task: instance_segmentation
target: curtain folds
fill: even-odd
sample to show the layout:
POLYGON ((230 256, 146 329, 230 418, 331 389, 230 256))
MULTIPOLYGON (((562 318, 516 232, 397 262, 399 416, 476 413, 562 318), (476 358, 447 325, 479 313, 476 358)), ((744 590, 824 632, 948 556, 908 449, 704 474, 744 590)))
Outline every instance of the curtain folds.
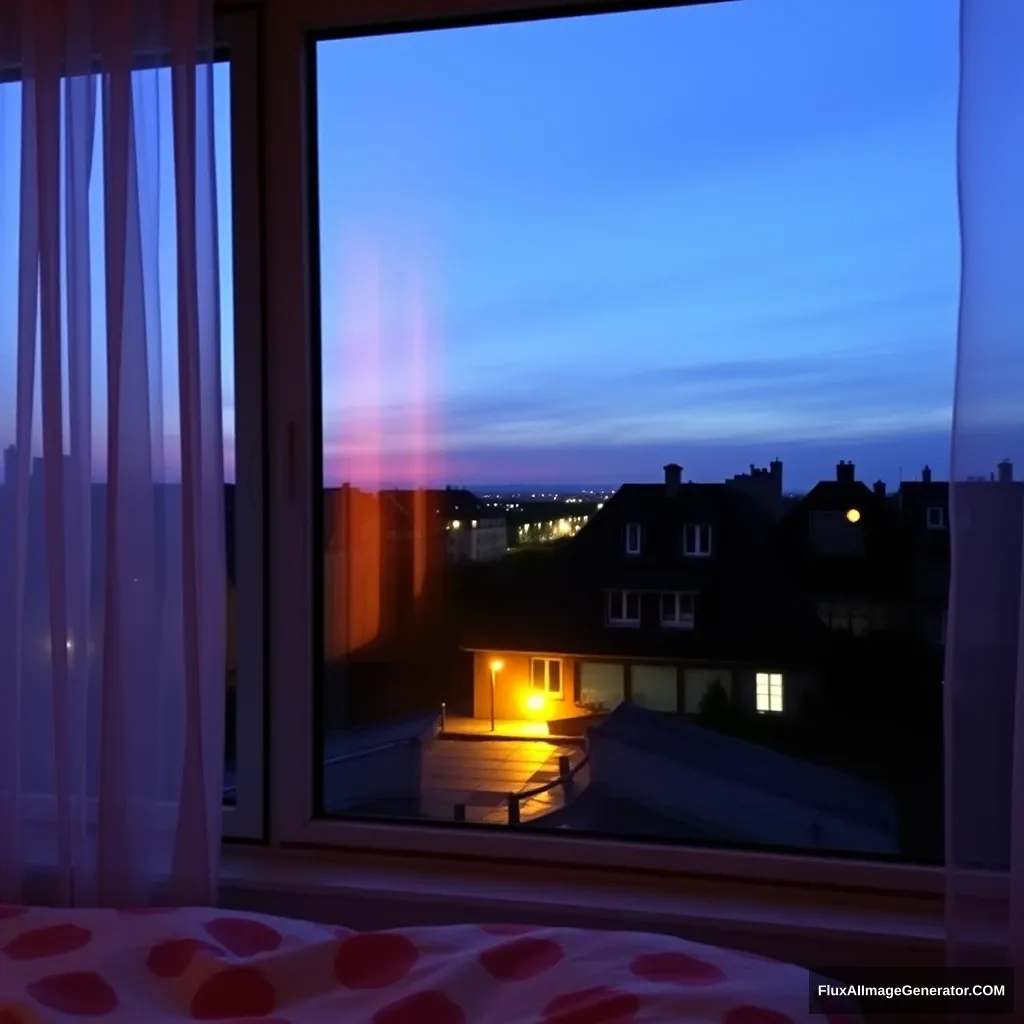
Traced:
POLYGON ((1024 967, 1024 609, 1022 605, 1024 484, 1013 481, 1013 462, 1024 464, 1024 5, 1017 0, 961 0, 961 75, 957 154, 961 221, 962 275, 951 472, 952 573, 945 682, 946 746, 947 920, 949 963, 1024 967), (988 469, 1001 462, 994 480, 988 469))
POLYGON ((65 905, 203 904, 215 901, 219 857, 224 733, 225 579, 217 225, 214 154, 212 0, 20 0, 0 21, 0 57, 12 73, 0 85, 0 437, 5 453, 0 505, 0 901, 46 900, 65 905))

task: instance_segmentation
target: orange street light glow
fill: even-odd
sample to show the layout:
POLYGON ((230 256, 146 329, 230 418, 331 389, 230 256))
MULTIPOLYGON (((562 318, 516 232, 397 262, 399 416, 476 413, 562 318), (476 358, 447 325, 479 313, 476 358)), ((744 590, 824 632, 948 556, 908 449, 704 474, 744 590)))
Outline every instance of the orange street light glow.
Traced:
POLYGON ((527 699, 527 709, 534 712, 542 711, 545 702, 543 696, 538 694, 531 694, 527 699))
POLYGON ((504 666, 502 661, 499 659, 495 659, 490 663, 490 667, 492 671, 497 672, 502 670, 504 666))

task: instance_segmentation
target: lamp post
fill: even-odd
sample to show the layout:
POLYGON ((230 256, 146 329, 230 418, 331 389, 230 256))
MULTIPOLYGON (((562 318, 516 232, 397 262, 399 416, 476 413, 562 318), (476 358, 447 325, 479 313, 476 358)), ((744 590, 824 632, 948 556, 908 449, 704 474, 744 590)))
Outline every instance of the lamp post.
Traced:
POLYGON ((490 731, 495 732, 495 696, 496 674, 502 670, 503 664, 502 660, 495 659, 490 664, 490 681, 491 685, 490 690, 490 731))

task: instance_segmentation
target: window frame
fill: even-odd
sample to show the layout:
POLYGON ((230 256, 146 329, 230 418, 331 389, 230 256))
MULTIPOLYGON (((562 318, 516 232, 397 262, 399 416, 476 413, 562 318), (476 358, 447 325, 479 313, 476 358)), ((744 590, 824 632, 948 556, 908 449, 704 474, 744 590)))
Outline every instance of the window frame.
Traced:
POLYGON ((671 629, 695 629, 695 595, 688 591, 662 591, 659 596, 659 619, 661 627, 671 629), (672 598, 675 615, 671 618, 665 618, 665 598, 672 598), (689 607, 689 612, 684 615, 682 611, 683 599, 687 600, 689 607))
MULTIPOLYGON (((317 661, 312 531, 319 513, 313 483, 321 456, 313 440, 319 436, 320 395, 314 318, 319 269, 313 243, 315 215, 309 127, 315 125, 315 80, 310 35, 428 26, 459 17, 482 24, 504 18, 645 8, 656 4, 549 4, 540 0, 389 0, 374 5, 367 0, 293 0, 290 4, 260 4, 264 45, 260 80, 265 186, 264 223, 269 539, 269 622, 273 630, 268 665, 268 726, 269 840, 280 851, 310 844, 360 854, 462 858, 479 864, 507 862, 511 854, 508 836, 485 830, 324 819, 315 814, 314 758, 321 749, 313 728, 317 661)), ((599 869, 787 884, 806 889, 942 894, 945 872, 937 866, 795 852, 659 844, 580 836, 517 832, 514 855, 518 863, 555 865, 572 872, 599 869)), ((983 891, 1004 892, 1005 878, 980 881, 983 891)), ((292 887, 303 882, 284 873, 292 887)), ((679 0, 681 6, 710 0, 679 0)))
POLYGON ((928 530, 941 531, 946 530, 948 526, 947 507, 942 505, 928 506, 926 513, 926 525, 928 530), (938 513, 937 520, 933 513, 938 513))
POLYGON ((755 675, 755 706, 758 714, 783 714, 785 709, 784 684, 784 672, 767 672, 757 671, 755 675), (760 707, 762 698, 761 683, 762 676, 766 679, 765 688, 768 707, 760 707), (774 707, 774 681, 778 680, 777 687, 778 707, 774 707))
POLYGON ((624 528, 624 546, 625 554, 629 556, 636 556, 642 554, 643 540, 643 533, 642 524, 638 522, 627 522, 624 528), (630 542, 635 538, 635 543, 630 542))
POLYGON ((555 697, 560 699, 564 697, 564 664, 562 658, 545 656, 530 656, 530 689, 542 693, 547 697, 555 697), (534 685, 534 666, 538 663, 544 663, 544 684, 540 689, 534 685), (559 667, 558 678, 558 690, 550 690, 550 668, 552 663, 556 663, 559 667))
POLYGON ((265 559, 265 481, 266 425, 264 421, 264 343, 262 305, 250 298, 263 293, 262 234, 259 218, 242 213, 262 206, 262 181, 259 169, 261 111, 257 100, 260 69, 259 24, 254 12, 242 8, 216 11, 215 32, 218 45, 227 48, 230 67, 232 240, 233 246, 233 349, 235 400, 235 477, 236 709, 236 802, 223 808, 223 833, 226 839, 262 840, 265 836, 264 709, 268 638, 265 559))
POLYGON ((682 546, 684 558, 711 558, 713 547, 713 530, 711 524, 703 523, 686 523, 683 527, 682 535, 683 541, 682 546), (701 550, 700 540, 706 537, 706 550, 701 550), (691 532, 696 543, 691 550, 689 542, 691 536, 691 532))
POLYGON ((638 591, 625 589, 608 590, 606 596, 606 625, 614 627, 636 628, 640 625, 642 616, 641 603, 641 596, 638 591), (628 617, 628 604, 631 597, 636 600, 636 618, 628 617), (612 616, 612 605, 616 599, 620 602, 621 617, 612 616))

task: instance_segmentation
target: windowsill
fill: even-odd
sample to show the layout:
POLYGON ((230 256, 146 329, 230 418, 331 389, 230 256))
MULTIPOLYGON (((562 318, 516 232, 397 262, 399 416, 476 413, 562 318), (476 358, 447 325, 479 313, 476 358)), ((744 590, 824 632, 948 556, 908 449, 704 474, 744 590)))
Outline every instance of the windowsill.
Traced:
POLYGON ((778 885, 734 879, 667 878, 662 875, 600 871, 576 867, 477 862, 419 856, 296 849, 281 851, 225 846, 222 868, 222 902, 229 907, 300 917, 312 917, 362 928, 490 920, 670 933, 804 963, 824 962, 885 964, 941 963, 944 934, 942 897, 778 885))
POLYGON ((639 620, 609 620, 606 624, 608 628, 615 628, 638 629, 640 625, 639 620))

